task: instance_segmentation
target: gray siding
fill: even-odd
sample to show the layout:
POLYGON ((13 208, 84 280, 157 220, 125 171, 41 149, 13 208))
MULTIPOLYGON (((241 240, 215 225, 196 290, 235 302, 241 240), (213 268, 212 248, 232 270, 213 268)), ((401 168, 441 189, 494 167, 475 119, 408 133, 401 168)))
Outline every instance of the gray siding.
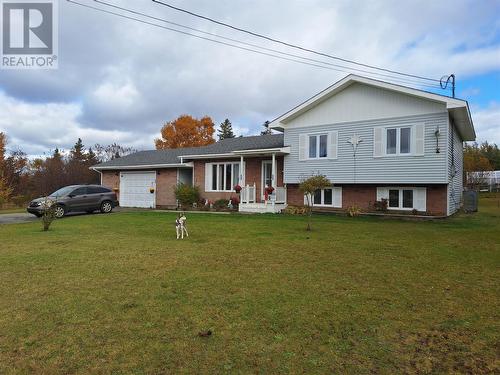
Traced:
POLYGON ((339 123, 326 125, 289 128, 284 131, 284 144, 291 147, 291 153, 285 157, 284 166, 284 183, 297 183, 302 178, 315 173, 321 173, 325 175, 334 183, 403 183, 407 184, 448 183, 448 172, 446 147, 448 134, 448 112, 442 112, 423 115, 409 116, 387 119, 339 123), (373 128, 379 126, 415 125, 420 123, 425 123, 424 156, 397 156, 373 158, 373 128), (338 158, 334 160, 311 160, 299 161, 299 135, 317 132, 323 132, 338 130, 338 158), (355 132, 363 140, 358 146, 356 158, 353 157, 353 148, 347 141, 355 132), (442 135, 439 138, 441 153, 436 153, 436 139, 434 133, 438 126, 442 135))
POLYGON ((448 208, 449 206, 448 214, 452 214, 461 208, 462 203, 463 181, 463 142, 455 127, 450 120, 448 131, 449 146, 448 149, 448 172, 449 176, 448 197, 448 208))

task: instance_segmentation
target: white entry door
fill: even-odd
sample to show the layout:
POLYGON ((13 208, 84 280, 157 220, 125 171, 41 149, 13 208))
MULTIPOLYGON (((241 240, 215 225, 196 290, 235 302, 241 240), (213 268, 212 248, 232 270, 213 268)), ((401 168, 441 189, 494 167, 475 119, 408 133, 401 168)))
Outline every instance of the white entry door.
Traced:
POLYGON ((264 194, 266 185, 268 186, 272 186, 272 161, 267 161, 267 160, 262 162, 261 181, 261 200, 264 200, 265 198, 264 194))
POLYGON ((156 171, 149 171, 147 172, 120 172, 119 204, 123 207, 130 207, 151 208, 155 207, 156 187, 156 171), (155 189, 154 193, 151 193, 151 189, 155 189))

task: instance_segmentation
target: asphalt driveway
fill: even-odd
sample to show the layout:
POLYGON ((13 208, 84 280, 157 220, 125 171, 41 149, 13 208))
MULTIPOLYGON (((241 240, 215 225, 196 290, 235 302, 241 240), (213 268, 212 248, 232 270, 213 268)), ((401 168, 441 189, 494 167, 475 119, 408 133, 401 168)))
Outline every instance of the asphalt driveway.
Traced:
MULTIPOLYGON (((33 215, 28 213, 24 213, 20 212, 21 213, 0 214, 0 225, 5 224, 15 224, 28 222, 32 222, 40 219, 33 215)), ((95 215, 99 214, 97 211, 91 214, 84 212, 71 212, 66 214, 64 218, 75 216, 88 215, 95 215)), ((122 211, 120 207, 115 207, 112 212, 113 213, 122 211)))
POLYGON ((37 219, 35 216, 27 213, 12 213, 10 214, 0 214, 0 224, 12 224, 19 223, 36 221, 37 219))

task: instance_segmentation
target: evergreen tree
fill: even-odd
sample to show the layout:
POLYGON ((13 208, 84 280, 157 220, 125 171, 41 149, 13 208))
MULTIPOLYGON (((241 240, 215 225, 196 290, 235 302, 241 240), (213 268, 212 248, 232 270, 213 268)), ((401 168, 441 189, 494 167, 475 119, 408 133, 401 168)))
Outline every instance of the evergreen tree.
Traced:
POLYGON ((270 121, 268 121, 266 120, 263 124, 264 129, 265 130, 261 131, 261 135, 268 135, 272 134, 272 132, 270 128, 269 127, 270 121))
POLYGON ((226 119, 220 124, 220 128, 217 130, 218 134, 218 139, 219 141, 224 139, 233 138, 236 136, 233 132, 232 125, 228 118, 226 119))

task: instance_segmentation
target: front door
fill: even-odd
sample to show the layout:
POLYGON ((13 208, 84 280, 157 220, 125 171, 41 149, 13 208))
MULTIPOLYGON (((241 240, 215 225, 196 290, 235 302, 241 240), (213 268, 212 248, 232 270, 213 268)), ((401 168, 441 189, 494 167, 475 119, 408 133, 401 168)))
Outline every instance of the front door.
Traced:
POLYGON ((266 185, 268 186, 272 186, 272 161, 263 161, 262 164, 262 170, 261 174, 262 178, 261 185, 261 199, 263 202, 265 198, 264 194, 266 185))

